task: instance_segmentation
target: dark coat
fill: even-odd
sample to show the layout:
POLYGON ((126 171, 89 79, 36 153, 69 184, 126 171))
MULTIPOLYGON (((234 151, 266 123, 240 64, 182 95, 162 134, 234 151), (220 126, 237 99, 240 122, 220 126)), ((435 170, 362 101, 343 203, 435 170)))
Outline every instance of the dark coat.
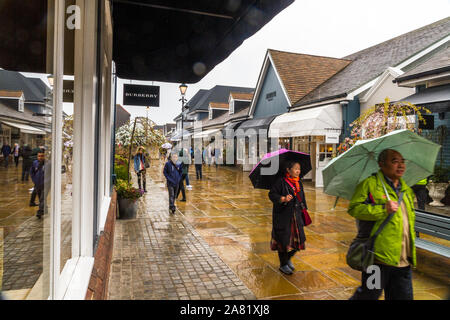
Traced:
POLYGON ((32 165, 31 169, 30 170, 30 175, 32 180, 35 185, 36 190, 43 190, 46 184, 50 185, 51 170, 51 166, 49 162, 47 161, 46 160, 44 164, 41 163, 37 160, 35 160, 32 165), (45 173, 47 170, 47 174, 45 173))
POLYGON ((22 163, 24 168, 28 168, 32 166, 33 161, 31 157, 32 155, 32 151, 30 147, 28 146, 23 146, 25 147, 21 148, 20 155, 23 159, 23 163, 22 163))
POLYGON ((302 206, 307 210, 307 205, 305 200, 305 196, 302 183, 299 181, 301 192, 300 190, 301 204, 299 201, 294 195, 294 191, 284 179, 280 177, 275 183, 269 193, 269 197, 273 204, 272 218, 273 222, 272 237, 284 247, 288 246, 289 244, 291 233, 291 221, 294 211, 300 235, 300 242, 304 243, 306 239, 305 234, 303 229, 304 225, 303 217, 302 206), (280 203, 281 196, 286 196, 290 194, 294 197, 289 203, 280 203))
POLYGON ((3 145, 1 151, 1 152, 4 156, 5 157, 9 156, 11 154, 11 150, 12 151, 10 146, 8 145, 3 145))
POLYGON ((163 173, 167 180, 167 186, 171 186, 174 187, 178 186, 178 185, 181 180, 182 170, 181 166, 177 166, 171 161, 167 161, 164 168, 163 173))

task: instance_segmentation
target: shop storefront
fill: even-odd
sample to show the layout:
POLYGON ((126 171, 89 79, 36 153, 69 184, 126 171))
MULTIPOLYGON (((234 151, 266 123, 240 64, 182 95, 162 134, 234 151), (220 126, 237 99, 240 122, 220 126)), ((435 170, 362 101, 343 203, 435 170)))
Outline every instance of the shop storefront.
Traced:
POLYGON ((269 133, 269 138, 278 138, 280 147, 292 146, 292 150, 303 152, 311 155, 312 168, 311 172, 306 175, 303 179, 310 179, 314 182, 316 187, 323 187, 322 170, 336 154, 336 150, 339 143, 339 138, 342 128, 342 113, 340 104, 334 104, 325 106, 302 110, 283 114, 275 118, 270 126, 269 133))

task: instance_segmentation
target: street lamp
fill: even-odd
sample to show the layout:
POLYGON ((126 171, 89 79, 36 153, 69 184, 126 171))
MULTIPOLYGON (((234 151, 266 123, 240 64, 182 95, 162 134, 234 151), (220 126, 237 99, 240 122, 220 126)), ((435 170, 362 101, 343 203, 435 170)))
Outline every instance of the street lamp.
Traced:
POLYGON ((184 124, 183 126, 184 118, 184 110, 186 101, 185 94, 187 90, 187 85, 183 83, 179 87, 181 95, 181 99, 179 101, 183 102, 182 103, 181 123, 182 125, 182 135, 181 144, 183 143, 184 137, 184 124))

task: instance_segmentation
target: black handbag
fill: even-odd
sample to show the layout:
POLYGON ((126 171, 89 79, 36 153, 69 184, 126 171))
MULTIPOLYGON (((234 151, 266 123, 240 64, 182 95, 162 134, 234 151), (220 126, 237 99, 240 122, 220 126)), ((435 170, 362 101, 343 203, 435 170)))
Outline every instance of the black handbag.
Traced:
MULTIPOLYGON (((376 238, 381 232, 386 225, 392 218, 395 213, 392 213, 385 219, 373 236, 369 237, 365 237, 355 238, 350 245, 349 249, 346 256, 346 262, 352 269, 365 272, 369 266, 373 265, 375 256, 373 249, 374 247, 374 243, 376 238)), ((398 204, 400 205, 402 201, 403 197, 403 191, 399 197, 398 204)))

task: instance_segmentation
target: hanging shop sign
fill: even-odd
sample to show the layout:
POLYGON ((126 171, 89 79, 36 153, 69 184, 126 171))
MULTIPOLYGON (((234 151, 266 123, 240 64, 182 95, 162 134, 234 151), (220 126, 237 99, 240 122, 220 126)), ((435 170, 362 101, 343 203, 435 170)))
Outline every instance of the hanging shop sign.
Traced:
POLYGON ((159 107, 160 97, 160 87, 158 86, 137 85, 129 84, 124 84, 123 99, 123 104, 126 105, 142 106, 151 107, 159 107))
POLYGON ((339 142, 339 138, 340 134, 338 133, 326 133, 326 137, 325 142, 328 144, 338 144, 339 142))
POLYGON ((74 101, 74 80, 63 80, 63 102, 66 103, 73 103, 74 101))

